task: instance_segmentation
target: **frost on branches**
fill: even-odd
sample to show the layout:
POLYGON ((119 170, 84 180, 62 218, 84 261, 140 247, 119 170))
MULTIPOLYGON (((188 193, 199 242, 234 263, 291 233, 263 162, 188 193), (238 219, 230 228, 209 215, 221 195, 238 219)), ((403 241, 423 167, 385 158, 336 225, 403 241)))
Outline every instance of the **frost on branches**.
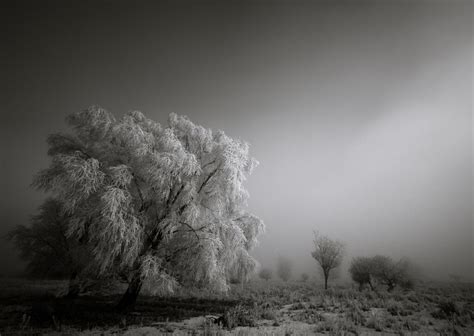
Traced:
POLYGON ((144 281, 155 281, 156 285, 171 290, 178 284, 206 286, 225 291, 228 287, 228 277, 234 271, 244 277, 254 270, 256 262, 248 253, 265 227, 260 219, 245 210, 248 194, 243 184, 258 162, 249 155, 249 144, 230 138, 221 131, 215 132, 192 123, 189 119, 173 114, 169 115, 168 127, 164 127, 135 111, 118 120, 110 113, 98 106, 68 116, 67 121, 73 130, 73 134, 55 134, 48 137, 49 155, 53 158, 50 167, 36 175, 33 185, 52 194, 63 202, 65 210, 70 217, 67 235, 87 242, 93 252, 95 264, 100 273, 113 272, 128 275, 129 287, 120 304, 124 308, 134 303, 144 281))

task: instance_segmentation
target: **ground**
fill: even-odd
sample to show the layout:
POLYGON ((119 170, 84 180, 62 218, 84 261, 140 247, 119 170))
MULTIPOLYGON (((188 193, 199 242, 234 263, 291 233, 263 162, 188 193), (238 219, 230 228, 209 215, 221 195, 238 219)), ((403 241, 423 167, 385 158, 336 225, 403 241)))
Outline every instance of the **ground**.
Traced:
POLYGON ((120 297, 117 293, 91 290, 73 301, 60 297, 67 285, 64 281, 31 281, 16 279, 2 279, 0 285, 0 331, 2 335, 138 335, 358 335, 474 335, 474 284, 460 284, 420 283, 412 290, 397 289, 390 293, 381 288, 374 292, 367 289, 360 292, 355 285, 335 286, 325 291, 321 285, 313 282, 287 282, 254 280, 244 285, 234 285, 227 295, 195 290, 183 290, 171 295, 157 297, 144 295, 140 297, 134 309, 126 314, 119 314, 112 309, 120 297))

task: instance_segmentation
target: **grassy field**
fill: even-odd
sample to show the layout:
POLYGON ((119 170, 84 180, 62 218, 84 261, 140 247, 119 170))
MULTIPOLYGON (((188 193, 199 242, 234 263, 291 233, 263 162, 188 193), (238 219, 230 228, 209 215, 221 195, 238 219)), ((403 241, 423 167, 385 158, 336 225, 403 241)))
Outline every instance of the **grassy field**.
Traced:
POLYGON ((144 295, 140 297, 134 309, 126 314, 118 314, 112 309, 121 296, 111 293, 105 295, 89 292, 72 301, 60 297, 68 284, 61 281, 29 281, 17 279, 2 279, 0 285, 0 335, 40 335, 45 334, 68 335, 111 335, 115 334, 136 335, 311 335, 315 334, 348 335, 474 335, 474 284, 420 284, 412 291, 358 291, 355 286, 341 286, 323 290, 320 284, 299 282, 253 281, 243 286, 235 285, 226 296, 210 292, 187 290, 167 296, 157 297, 144 295))

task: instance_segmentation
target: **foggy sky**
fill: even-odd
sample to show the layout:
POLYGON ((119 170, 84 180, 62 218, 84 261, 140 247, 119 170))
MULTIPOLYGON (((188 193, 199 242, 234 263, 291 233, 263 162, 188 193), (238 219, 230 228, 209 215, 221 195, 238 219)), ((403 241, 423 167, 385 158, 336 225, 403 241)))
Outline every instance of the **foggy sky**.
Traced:
MULTIPOLYGON (((443 277, 452 272, 473 278, 472 153, 472 79, 473 51, 471 2, 441 1, 313 2, 293 4, 282 2, 239 2, 158 4, 110 1, 84 2, 33 2, 13 2, 3 10, 2 95, 1 149, 2 153, 1 236, 16 224, 25 224, 45 196, 29 187, 34 173, 48 165, 46 138, 48 134, 65 130, 66 115, 96 103, 119 116, 130 110, 140 110, 153 119, 165 124, 170 112, 187 115, 194 122, 250 142, 252 153, 261 163, 248 181, 250 209, 265 221, 267 230, 254 254, 263 265, 272 267, 277 255, 286 255, 298 262, 299 269, 313 273, 316 267, 310 256, 313 229, 346 242, 347 248, 346 263, 355 255, 387 254, 394 257, 411 256, 429 275, 443 277)), ((16 252, 2 242, 0 252, 3 273, 20 269, 16 252)))

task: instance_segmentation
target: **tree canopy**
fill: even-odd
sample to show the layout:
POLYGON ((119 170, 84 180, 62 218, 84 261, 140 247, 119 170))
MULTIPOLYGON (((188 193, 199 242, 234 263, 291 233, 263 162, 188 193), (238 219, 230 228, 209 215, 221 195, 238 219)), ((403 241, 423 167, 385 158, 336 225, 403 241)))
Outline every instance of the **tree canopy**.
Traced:
POLYGON ((67 121, 73 132, 69 134, 53 134, 48 139, 49 148, 48 153, 52 159, 50 167, 38 173, 33 182, 34 186, 62 200, 65 212, 69 217, 67 235, 87 242, 94 256, 93 262, 100 274, 110 270, 129 274, 131 295, 136 298, 144 280, 153 280, 171 290, 178 284, 209 285, 218 290, 227 290, 229 273, 236 270, 247 273, 254 270, 256 262, 248 252, 257 242, 257 237, 264 229, 263 221, 246 210, 248 195, 243 183, 258 163, 249 154, 249 145, 244 141, 232 139, 221 131, 215 132, 193 123, 186 117, 170 114, 167 127, 145 117, 141 112, 134 111, 117 120, 110 112, 95 106, 68 116, 67 121))

